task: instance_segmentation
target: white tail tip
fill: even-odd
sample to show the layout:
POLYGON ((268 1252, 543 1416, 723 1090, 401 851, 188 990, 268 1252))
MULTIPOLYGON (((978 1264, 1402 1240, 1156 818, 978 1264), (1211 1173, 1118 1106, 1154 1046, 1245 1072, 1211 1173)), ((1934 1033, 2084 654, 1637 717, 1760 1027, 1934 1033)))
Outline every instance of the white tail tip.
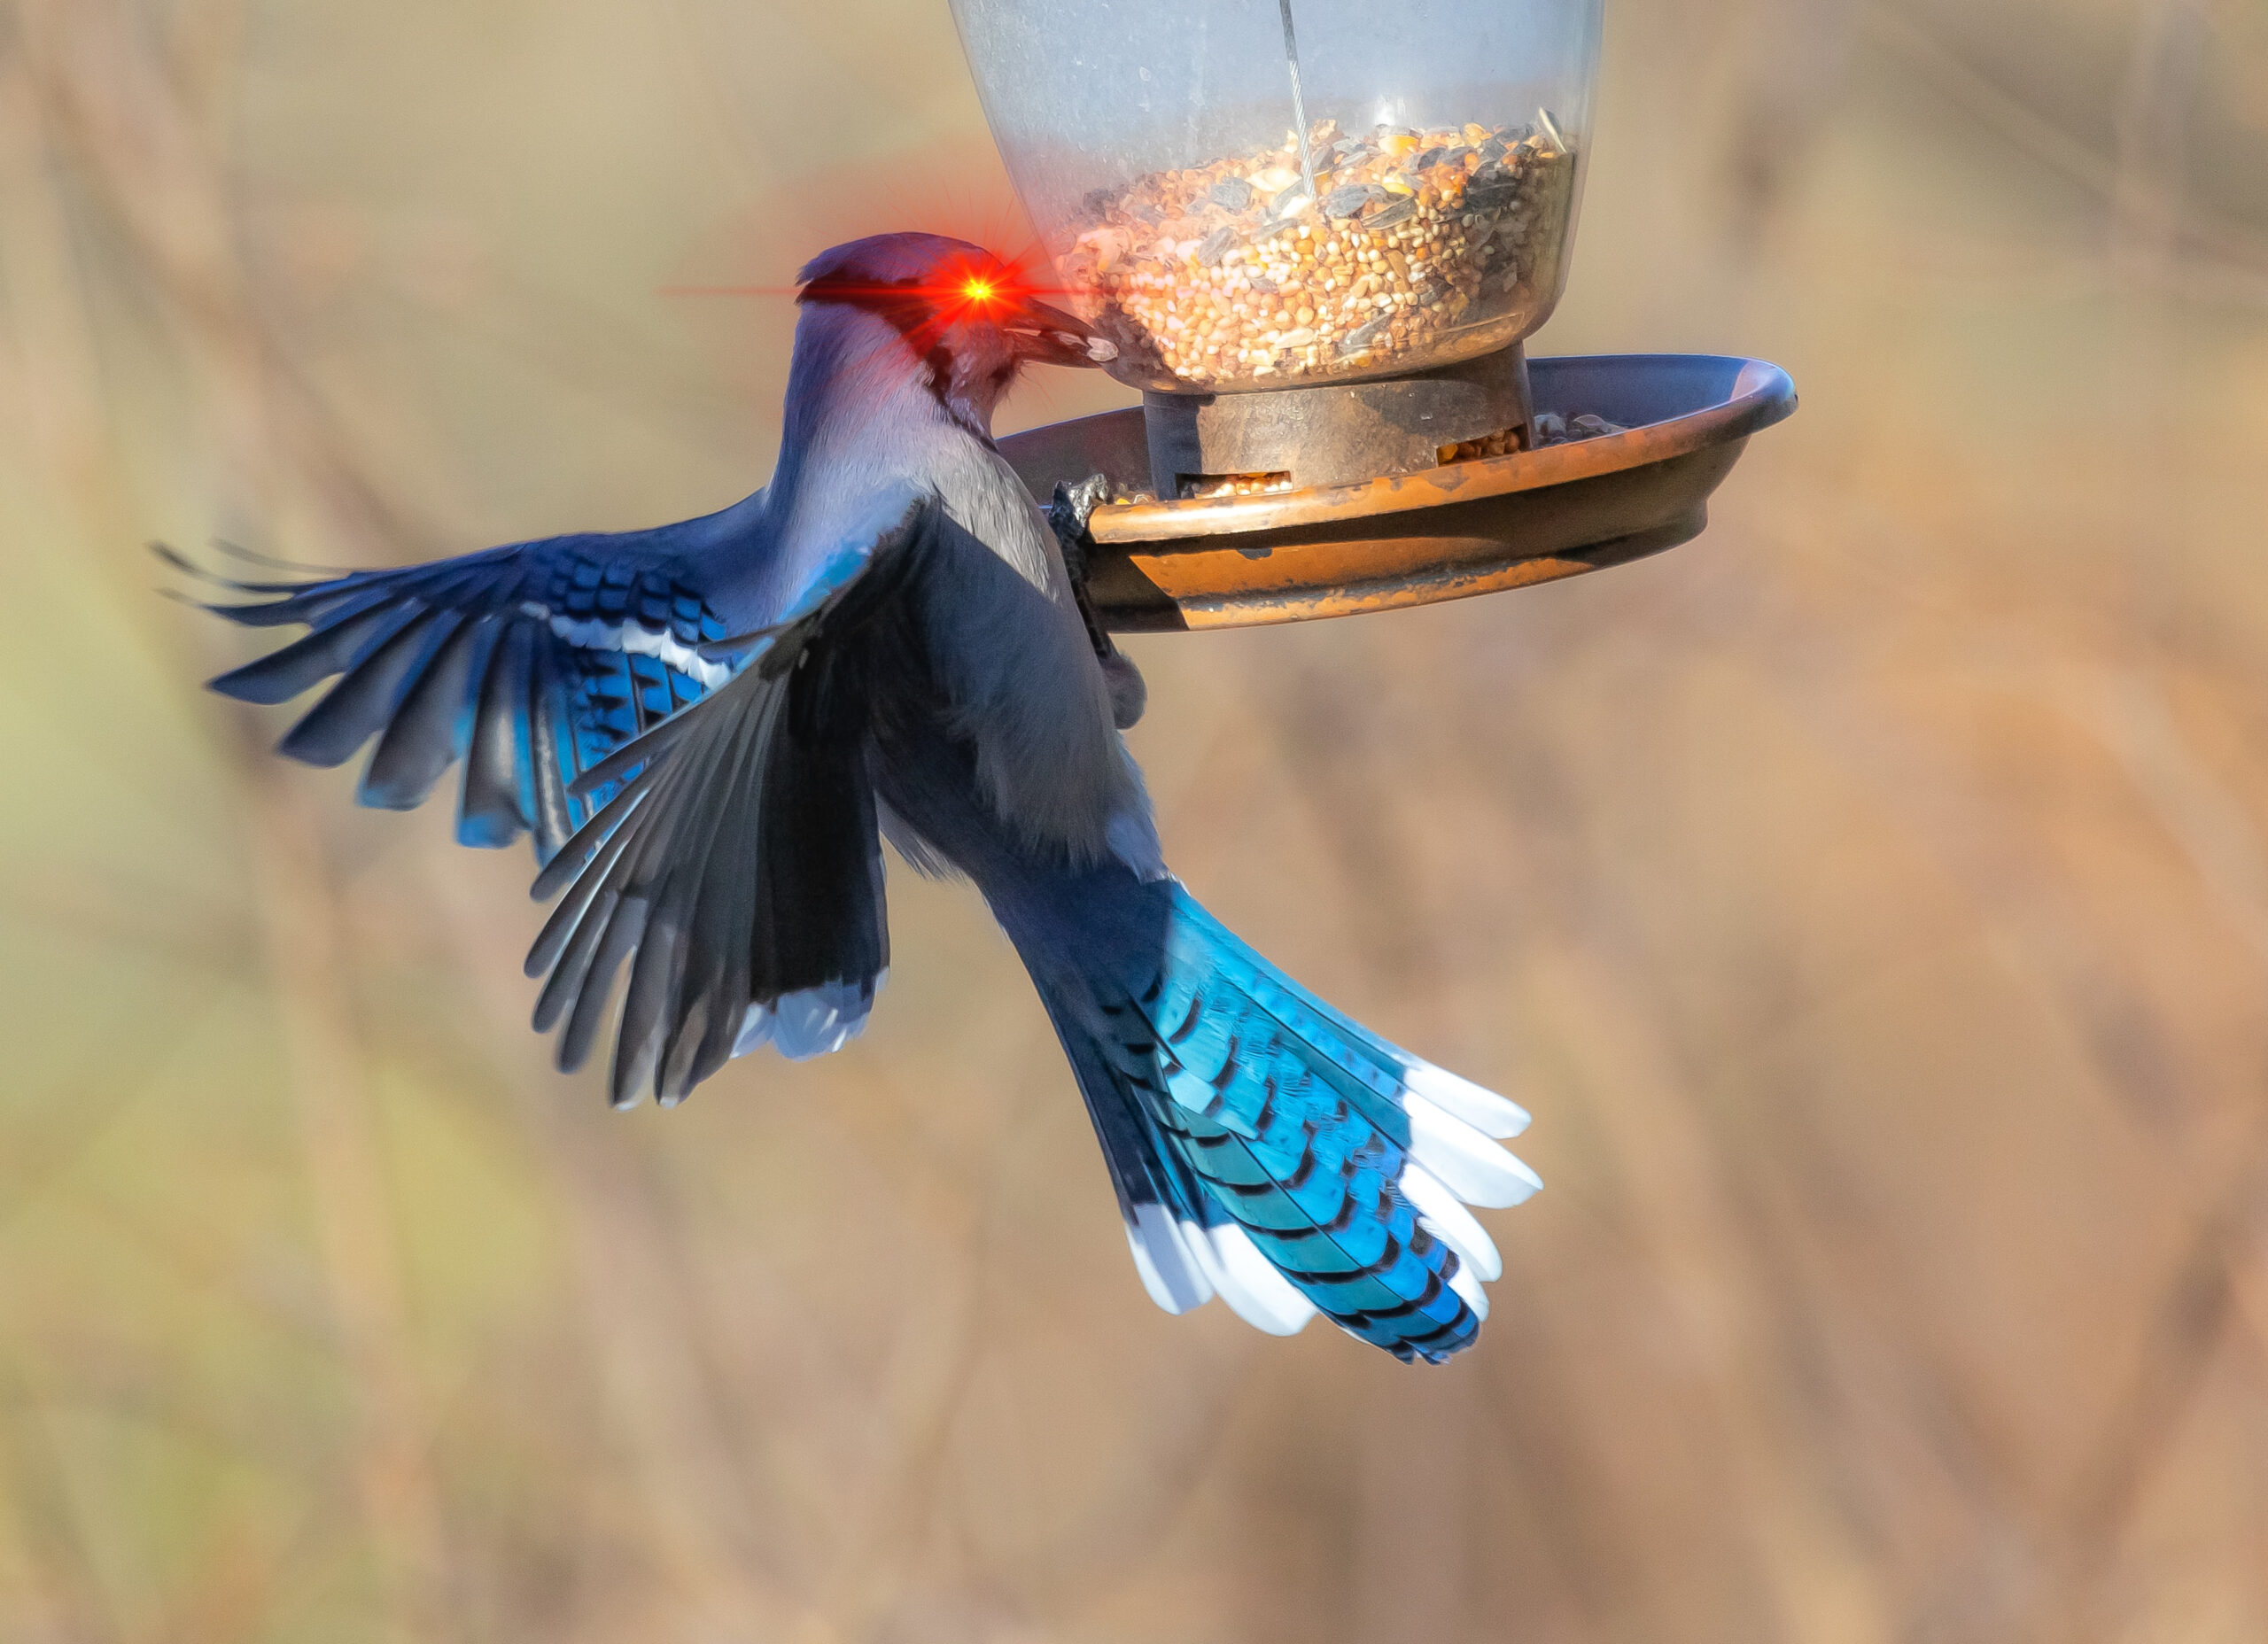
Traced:
POLYGON ((1496 1093, 1429 1063, 1413 1059, 1404 1065, 1403 1085, 1489 1137, 1503 1140, 1521 1134, 1530 1124, 1530 1114, 1518 1105, 1496 1093))

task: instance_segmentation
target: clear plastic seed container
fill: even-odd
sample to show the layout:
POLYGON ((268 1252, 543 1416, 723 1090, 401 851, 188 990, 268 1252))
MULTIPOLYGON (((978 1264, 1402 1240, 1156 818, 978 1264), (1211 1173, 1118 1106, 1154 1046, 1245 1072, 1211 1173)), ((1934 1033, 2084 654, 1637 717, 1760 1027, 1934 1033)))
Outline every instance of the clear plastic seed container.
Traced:
POLYGON ((1526 337, 1548 317, 1564 284, 1587 150, 1603 0, 951 0, 995 140, 1074 306, 1121 345, 1115 376, 1162 392, 1232 392, 1396 375, 1489 353, 1526 337))

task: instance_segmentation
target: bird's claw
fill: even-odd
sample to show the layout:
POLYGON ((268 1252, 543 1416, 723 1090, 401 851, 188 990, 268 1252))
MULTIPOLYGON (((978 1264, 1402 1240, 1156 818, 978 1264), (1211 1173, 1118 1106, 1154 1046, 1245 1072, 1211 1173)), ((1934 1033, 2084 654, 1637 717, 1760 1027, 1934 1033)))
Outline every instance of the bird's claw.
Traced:
POLYGON ((1107 499, 1111 485, 1107 476, 1098 472, 1077 483, 1058 481, 1047 512, 1049 522, 1060 547, 1075 585, 1084 585, 1086 573, 1089 522, 1094 509, 1107 499))
POLYGON ((1049 523, 1058 540, 1077 606, 1109 688, 1115 724, 1122 732, 1138 723, 1146 704, 1146 686, 1133 662, 1117 650, 1096 614, 1086 585, 1091 539, 1087 528, 1094 509, 1109 498, 1110 483, 1107 475, 1097 473, 1078 483, 1058 481, 1047 513, 1049 523))

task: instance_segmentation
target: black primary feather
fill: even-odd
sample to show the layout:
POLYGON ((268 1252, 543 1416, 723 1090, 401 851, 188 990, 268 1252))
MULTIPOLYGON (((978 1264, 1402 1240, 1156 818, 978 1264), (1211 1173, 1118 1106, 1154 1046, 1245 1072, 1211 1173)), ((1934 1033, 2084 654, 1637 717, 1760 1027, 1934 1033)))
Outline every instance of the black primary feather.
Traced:
POLYGON ((562 1068, 579 1066, 594 1046, 617 973, 628 967, 608 1086, 617 1105, 649 1089, 664 1103, 677 1102, 730 1059, 750 1007, 834 983, 870 990, 889 960, 886 909, 876 808, 867 763, 872 733, 871 639, 877 620, 925 557, 930 526, 921 513, 883 539, 863 570, 808 616, 782 626, 732 680, 586 770, 570 790, 585 795, 613 785, 613 795, 556 853, 532 887, 538 897, 565 894, 528 954, 528 972, 547 977, 535 1012, 540 1030, 563 1022, 557 1054, 562 1068))

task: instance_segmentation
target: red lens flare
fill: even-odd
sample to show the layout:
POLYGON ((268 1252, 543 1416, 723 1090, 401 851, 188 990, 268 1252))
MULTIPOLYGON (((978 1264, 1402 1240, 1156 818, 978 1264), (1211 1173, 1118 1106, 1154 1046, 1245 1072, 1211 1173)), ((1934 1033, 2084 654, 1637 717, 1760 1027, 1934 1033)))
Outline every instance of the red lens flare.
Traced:
MULTIPOLYGON (((880 306, 906 299, 914 314, 900 315, 910 341, 921 352, 933 345, 957 322, 982 313, 1002 325, 1014 320, 1015 308, 1030 299, 1078 314, 1086 309, 1084 299, 1062 283, 1045 246, 1002 179, 989 181, 998 167, 990 147, 907 155, 878 184, 869 171, 844 175, 840 197, 852 204, 842 214, 798 224, 789 237, 811 250, 889 228, 920 228, 965 242, 964 267, 937 269, 923 283, 928 289, 843 294, 871 297, 880 306), (970 283, 991 286, 989 302, 970 283)), ((804 292, 801 283, 733 277, 673 281, 656 289, 656 295, 699 299, 783 299, 791 306, 804 292)), ((781 252, 781 225, 769 219, 744 237, 745 250, 726 253, 726 267, 763 265, 781 252)), ((1030 405, 1051 406, 1066 392, 1073 415, 1098 408, 1066 391, 1050 372, 1025 378, 1021 393, 1030 405)))
MULTIPOLYGON (((831 278, 823 283, 827 297, 862 302, 889 314, 916 353, 925 353, 964 323, 984 321, 1012 328, 1032 303, 1069 299, 1073 293, 1052 283, 1044 286, 1031 275, 1032 265, 1047 266, 1036 250, 1014 258, 981 249, 947 260, 922 282, 858 286, 831 278)), ((773 295, 799 298, 804 287, 680 287, 663 288, 668 295, 773 295)))
POLYGON ((985 260, 969 260, 966 264, 946 270, 944 279, 935 288, 923 289, 920 293, 928 301, 946 328, 966 318, 996 318, 1008 314, 1037 294, 1024 268, 989 252, 985 260))
MULTIPOLYGON (((916 229, 943 234, 970 246, 959 290, 917 294, 918 315, 906 329, 927 331, 913 340, 926 350, 956 322, 983 312, 997 324, 1011 321, 1014 303, 1030 299, 1082 315, 1089 308, 1087 298, 1066 289, 1047 250, 1010 186, 989 138, 972 138, 897 151, 882 164, 871 158, 834 168, 784 220, 777 199, 750 200, 738 229, 722 229, 706 245, 699 272, 669 283, 662 296, 797 299, 801 285, 780 282, 779 260, 797 249, 806 257, 826 246, 893 229, 916 229), (993 283, 992 301, 981 309, 969 301, 968 274, 1007 270, 993 283)), ((1059 384, 1059 373, 1028 376, 1020 393, 1041 407, 1071 392, 1073 413, 1098 408, 1059 384)), ((767 333, 776 322, 767 303, 761 317, 751 315, 767 333)), ((928 283, 950 284, 947 270, 928 275, 928 283)))
MULTIPOLYGON (((867 288, 835 285, 843 293, 882 300, 897 299, 926 304, 940 326, 948 327, 968 316, 1007 316, 1026 301, 1036 299, 1064 300, 1073 295, 1068 289, 1035 279, 1032 266, 1044 261, 1035 251, 1010 256, 987 252, 948 266, 935 283, 916 285, 900 284, 867 288)), ((750 296, 797 297, 804 288, 799 285, 706 285, 676 284, 660 287, 660 295, 674 297, 750 296)))

